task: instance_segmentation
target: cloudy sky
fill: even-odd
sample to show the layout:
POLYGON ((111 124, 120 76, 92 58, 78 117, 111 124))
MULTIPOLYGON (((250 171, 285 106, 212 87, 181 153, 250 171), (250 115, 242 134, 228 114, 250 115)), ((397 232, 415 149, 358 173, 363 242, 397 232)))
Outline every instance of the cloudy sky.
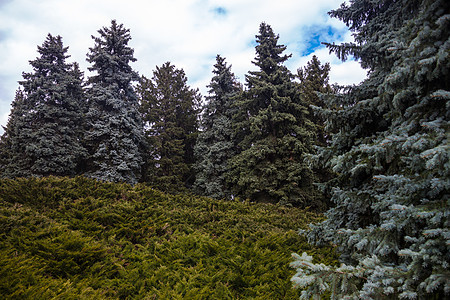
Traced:
POLYGON ((330 78, 332 83, 348 84, 357 83, 364 79, 366 74, 355 61, 340 62, 334 55, 330 55, 321 42, 334 42, 338 43, 352 40, 351 35, 342 22, 328 17, 327 12, 338 7, 343 0, 162 0, 80 0, 74 1, 52 0, 0 0, 0 125, 5 125, 10 111, 10 106, 23 72, 31 72, 29 61, 38 57, 37 46, 42 44, 48 33, 62 36, 64 45, 69 47, 69 62, 78 62, 88 77, 86 54, 93 45, 92 35, 98 36, 97 30, 105 26, 109 26, 113 18, 130 30, 132 38, 130 46, 135 49, 135 57, 139 60, 132 65, 141 74, 150 78, 155 67, 169 61, 178 68, 183 68, 188 78, 188 82, 191 87, 197 87, 204 95, 211 76, 211 71, 217 54, 221 54, 232 66, 232 70, 243 83, 249 70, 255 69, 251 62, 255 56, 255 38, 261 22, 267 22, 280 37, 279 42, 287 46, 287 52, 293 56, 286 64, 292 72, 306 64, 315 53, 322 63, 331 62, 330 78))

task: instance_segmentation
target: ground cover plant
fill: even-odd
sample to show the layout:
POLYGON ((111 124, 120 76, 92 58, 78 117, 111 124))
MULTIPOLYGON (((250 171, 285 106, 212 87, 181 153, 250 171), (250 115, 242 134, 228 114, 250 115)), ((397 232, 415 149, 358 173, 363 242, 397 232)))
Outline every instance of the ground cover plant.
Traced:
POLYGON ((290 253, 302 250, 314 255, 318 263, 333 263, 335 256, 331 248, 314 248, 296 233, 298 228, 306 228, 308 223, 320 221, 320 216, 304 210, 270 204, 215 200, 183 194, 169 195, 139 184, 133 187, 125 184, 104 183, 82 177, 66 178, 49 177, 9 180, 0 180, 0 295, 2 299, 225 299, 298 299, 301 291, 292 288, 291 278, 296 271, 289 267, 290 253))

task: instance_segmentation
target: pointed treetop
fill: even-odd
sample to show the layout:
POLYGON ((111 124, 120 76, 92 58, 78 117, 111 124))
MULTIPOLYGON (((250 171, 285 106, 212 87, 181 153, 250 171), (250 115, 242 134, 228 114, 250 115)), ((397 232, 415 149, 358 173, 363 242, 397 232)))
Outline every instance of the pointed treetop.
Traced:
POLYGON ((259 35, 256 35, 256 40, 257 44, 256 49, 256 60, 252 62, 259 67, 260 67, 262 71, 268 74, 272 73, 275 69, 293 55, 280 55, 285 51, 287 47, 283 45, 278 45, 279 35, 275 35, 270 25, 269 25, 264 22, 260 24, 259 35))
POLYGON ((225 59, 218 54, 216 57, 216 63, 212 72, 212 73, 216 75, 214 78, 218 79, 217 77, 221 75, 226 73, 229 75, 231 75, 230 69, 231 71, 231 65, 229 66, 227 66, 225 59))
MULTIPOLYGON (((92 36, 96 43, 106 47, 104 49, 112 54, 128 54, 133 55, 134 49, 126 47, 128 43, 131 39, 130 30, 125 28, 123 24, 117 24, 116 20, 112 20, 110 28, 104 27, 98 30, 100 37, 92 36), (126 50, 126 53, 120 53, 124 50, 126 50)), ((132 61, 135 61, 134 57, 132 61)))
MULTIPOLYGON (((69 47, 63 47, 62 36, 53 36, 49 33, 46 38, 42 45, 37 47, 40 57, 38 57, 34 60, 29 61, 29 62, 36 74, 44 76, 48 75, 48 72, 54 71, 59 69, 66 64, 65 59, 71 56, 66 54, 69 47)), ((23 76, 27 75, 25 72, 23 76)))
POLYGON ((326 62, 323 66, 315 54, 309 62, 307 62, 307 66, 303 68, 299 68, 297 71, 297 76, 302 84, 312 85, 311 87, 314 91, 318 91, 322 92, 323 87, 327 87, 326 90, 329 90, 329 80, 330 64, 326 62))
POLYGON ((97 71, 98 75, 90 78, 90 82, 103 81, 108 78, 118 81, 124 81, 126 85, 130 81, 139 80, 139 76, 128 63, 138 60, 134 57, 134 49, 128 46, 128 44, 131 39, 130 30, 125 28, 122 24, 117 24, 116 20, 112 20, 110 28, 104 27, 97 32, 101 35, 98 37, 92 36, 95 42, 94 48, 89 48, 89 52, 87 55, 87 61, 92 63, 92 67, 88 67, 89 71, 97 71), (124 77, 118 74, 128 74, 124 77))
POLYGON ((210 96, 207 98, 216 97, 221 97, 226 94, 235 92, 238 84, 236 78, 234 74, 231 70, 231 65, 227 65, 225 60, 226 59, 217 54, 216 59, 216 63, 212 72, 214 75, 211 81, 208 85, 209 91, 210 96))

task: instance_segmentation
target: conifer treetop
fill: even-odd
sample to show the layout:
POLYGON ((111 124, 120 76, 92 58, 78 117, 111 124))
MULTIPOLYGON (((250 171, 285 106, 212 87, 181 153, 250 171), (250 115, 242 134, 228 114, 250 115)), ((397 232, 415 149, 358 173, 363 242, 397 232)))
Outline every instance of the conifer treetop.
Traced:
POLYGON ((279 35, 275 35, 270 25, 264 23, 260 23, 259 34, 255 36, 257 44, 255 48, 256 50, 256 55, 255 59, 252 63, 259 67, 261 71, 269 75, 277 69, 281 65, 293 55, 281 55, 286 50, 286 46, 278 44, 279 35))
POLYGON ((131 39, 130 30, 125 28, 123 24, 117 24, 116 20, 112 20, 110 28, 104 27, 98 31, 99 35, 98 37, 92 36, 95 43, 94 47, 88 49, 91 51, 87 54, 87 61, 91 63, 92 67, 87 68, 91 71, 96 71, 98 75, 89 78, 89 83, 98 82, 107 82, 111 81, 123 82, 127 84, 131 81, 135 81, 139 80, 138 73, 134 71, 130 65, 130 62, 134 62, 137 60, 134 56, 134 49, 128 46, 128 44, 131 39))
MULTIPOLYGON (((66 66, 66 59, 70 57, 67 53, 69 47, 64 47, 63 44, 62 38, 60 35, 54 36, 49 33, 46 38, 42 45, 37 47, 38 48, 38 52, 41 56, 29 61, 30 64, 33 68, 35 76, 46 76, 50 72, 54 72, 61 69, 61 66, 66 66)), ((29 73, 23 73, 25 78, 32 75, 29 73)))

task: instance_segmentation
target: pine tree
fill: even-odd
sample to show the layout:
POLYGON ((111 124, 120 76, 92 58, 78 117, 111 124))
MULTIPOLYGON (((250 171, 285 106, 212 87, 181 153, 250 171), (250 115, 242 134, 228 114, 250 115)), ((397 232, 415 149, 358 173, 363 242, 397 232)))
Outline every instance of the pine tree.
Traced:
POLYGON ((159 189, 169 192, 175 192, 184 191, 191 186, 194 180, 194 173, 192 167, 194 160, 194 146, 198 131, 198 113, 201 97, 198 90, 190 88, 187 84, 187 78, 183 70, 177 69, 168 62, 155 69, 152 80, 143 77, 138 88, 141 104, 141 109, 146 129, 145 134, 148 140, 149 150, 147 155, 146 180, 159 189))
POLYGON ((25 144, 19 143, 16 137, 20 135, 21 130, 25 130, 24 126, 27 124, 26 119, 28 115, 23 91, 19 88, 16 92, 14 101, 12 103, 12 107, 6 127, 3 127, 4 132, 0 139, 0 176, 12 178, 17 177, 25 177, 30 175, 28 171, 32 162, 30 160, 25 154, 25 144), (18 158, 20 154, 22 154, 19 160, 18 158))
POLYGON ((11 114, 2 139, 3 157, 2 176, 8 177, 43 176, 53 175, 62 176, 72 176, 79 173, 81 164, 86 152, 81 143, 84 116, 82 109, 85 103, 82 85, 82 75, 77 64, 66 64, 68 46, 64 48, 61 36, 55 37, 49 34, 43 44, 38 47, 39 57, 30 62, 34 72, 23 74, 24 80, 19 82, 23 89, 19 89, 13 102, 11 114))
POLYGON ((132 83, 139 80, 139 76, 129 64, 137 60, 133 56, 134 50, 127 45, 131 39, 129 29, 125 29, 123 25, 113 20, 109 28, 104 27, 98 31, 99 37, 93 37, 95 44, 87 55, 87 60, 93 65, 88 69, 97 73, 89 78, 87 82, 91 85, 88 90, 89 110, 87 114, 88 123, 85 138, 86 144, 90 154, 90 158, 87 162, 87 176, 106 181, 118 182, 137 183, 141 176, 141 169, 144 162, 143 155, 145 144, 142 119, 139 110, 139 105, 137 96, 132 83))
POLYGON ((197 160, 195 165, 196 173, 196 179, 194 187, 197 192, 204 195, 218 199, 230 199, 232 194, 226 180, 226 175, 229 169, 228 165, 228 161, 237 154, 233 133, 233 122, 232 118, 237 109, 233 104, 241 89, 234 75, 231 71, 231 66, 227 66, 225 59, 217 55, 213 73, 214 75, 209 85, 209 96, 206 97, 207 103, 204 108, 202 120, 202 131, 199 135, 194 150, 195 156, 197 160))
MULTIPOLYGON (((299 88, 301 95, 304 100, 308 105, 309 117, 314 124, 314 130, 315 134, 312 142, 314 147, 323 146, 329 144, 330 134, 325 128, 326 126, 324 114, 320 110, 326 107, 323 98, 333 93, 333 89, 328 82, 329 80, 330 64, 321 65, 321 63, 315 55, 311 59, 304 68, 299 68, 297 71, 297 77, 300 81, 299 88)), ((328 168, 312 163, 308 164, 315 176, 315 185, 318 186, 322 193, 322 200, 324 209, 332 205, 327 199, 329 199, 330 193, 329 189, 324 188, 323 182, 330 180, 333 176, 333 172, 328 168)))
POLYGON ((260 70, 250 72, 246 77, 247 88, 238 104, 238 113, 235 117, 236 137, 241 140, 239 146, 241 152, 230 161, 232 169, 228 176, 235 194, 255 201, 288 203, 298 205, 317 205, 310 202, 313 197, 313 191, 312 187, 313 177, 311 172, 304 162, 304 154, 310 152, 310 142, 312 135, 312 124, 307 118, 308 111, 293 80, 293 75, 283 64, 290 56, 282 54, 287 48, 283 45, 278 45, 278 38, 269 25, 262 23, 257 36, 256 57, 254 63, 260 70))
POLYGON ((332 93, 333 90, 328 82, 329 80, 330 64, 328 63, 322 66, 317 56, 313 55, 311 61, 307 62, 307 66, 297 69, 297 77, 300 81, 299 88, 304 101, 310 106, 309 117, 315 125, 316 136, 315 139, 315 143, 321 145, 326 145, 327 135, 324 130, 325 125, 325 121, 321 115, 313 112, 312 107, 324 108, 324 103, 319 94, 327 94, 332 93))
POLYGON ((328 100, 328 122, 334 134, 331 145, 319 153, 319 157, 339 175, 330 184, 333 188, 332 200, 336 206, 327 212, 327 219, 306 233, 310 241, 319 244, 334 243, 341 254, 342 265, 338 268, 312 263, 312 257, 305 254, 298 256, 293 264, 299 272, 291 279, 299 286, 305 288, 301 298, 307 299, 330 289, 334 299, 346 297, 354 299, 444 299, 450 297, 450 243, 449 226, 450 148, 449 144, 450 66, 449 54, 450 36, 450 3, 446 1, 381 1, 375 2, 356 0, 349 5, 344 4, 329 14, 344 21, 355 34, 355 44, 329 45, 342 59, 351 54, 360 59, 361 65, 369 69, 369 78, 358 86, 346 89, 328 100))

